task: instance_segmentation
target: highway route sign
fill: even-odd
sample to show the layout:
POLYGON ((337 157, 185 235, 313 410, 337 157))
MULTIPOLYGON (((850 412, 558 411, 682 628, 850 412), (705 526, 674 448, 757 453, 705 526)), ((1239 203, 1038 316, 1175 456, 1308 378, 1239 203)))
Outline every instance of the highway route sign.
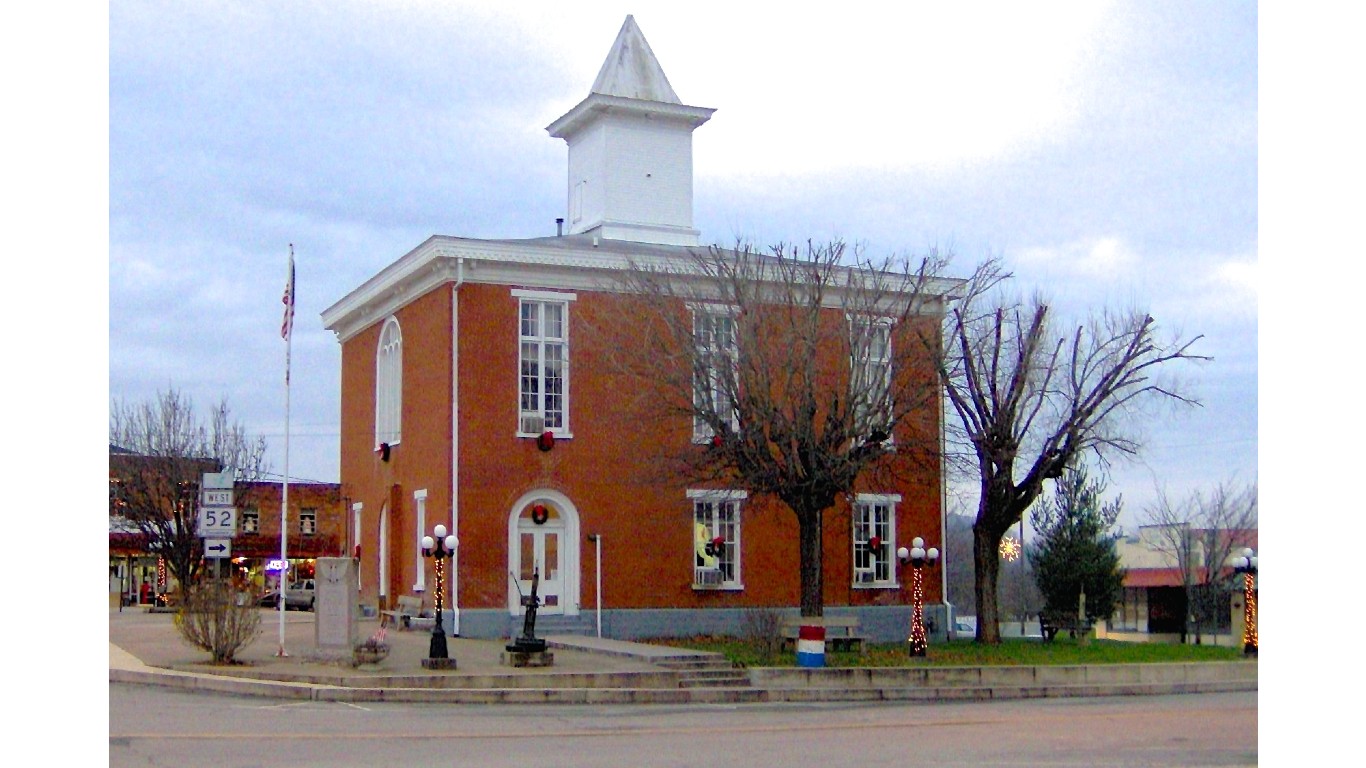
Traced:
POLYGON ((197 529, 199 536, 206 538, 212 536, 233 538, 237 533, 237 521, 236 508, 229 506, 203 506, 199 509, 197 529))

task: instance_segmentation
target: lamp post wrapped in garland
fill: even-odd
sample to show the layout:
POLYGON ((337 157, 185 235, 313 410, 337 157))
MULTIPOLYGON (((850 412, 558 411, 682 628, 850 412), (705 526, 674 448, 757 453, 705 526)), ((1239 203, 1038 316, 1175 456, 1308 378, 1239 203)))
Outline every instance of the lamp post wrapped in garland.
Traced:
POLYGON ((1234 571, 1242 575, 1244 580, 1244 613, 1243 642, 1245 655, 1257 655, 1258 649, 1257 614, 1255 585, 1254 581, 1257 570, 1257 558, 1252 548, 1244 548, 1239 555, 1231 559, 1234 571))
POLYGON ((911 548, 902 547, 897 550, 898 559, 904 564, 909 564, 912 569, 912 593, 913 607, 911 633, 909 640, 909 654, 914 657, 922 657, 926 655, 928 645, 923 620, 923 570, 927 565, 932 567, 939 557, 939 549, 931 547, 926 551, 922 537, 914 537, 911 548))
POLYGON ((429 658, 423 660, 422 665, 427 668, 455 668, 455 660, 449 658, 446 638, 443 626, 444 563, 452 558, 459 541, 454 534, 448 535, 444 525, 435 525, 434 530, 435 536, 424 536, 421 541, 422 553, 424 557, 434 558, 435 582, 435 621, 429 648, 429 658))

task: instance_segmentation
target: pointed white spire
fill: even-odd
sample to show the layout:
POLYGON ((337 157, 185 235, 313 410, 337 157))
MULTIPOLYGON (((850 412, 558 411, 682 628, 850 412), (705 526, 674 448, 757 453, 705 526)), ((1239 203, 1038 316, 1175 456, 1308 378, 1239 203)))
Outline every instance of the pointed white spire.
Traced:
POLYGON ((628 14, 591 88, 593 93, 674 104, 681 103, 632 15, 628 14))
POLYGON ((591 233, 606 239, 689 246, 697 245, 699 232, 693 228, 692 131, 709 120, 715 110, 682 104, 632 16, 627 16, 587 98, 546 128, 552 137, 565 139, 569 152, 567 221, 570 235, 591 233))

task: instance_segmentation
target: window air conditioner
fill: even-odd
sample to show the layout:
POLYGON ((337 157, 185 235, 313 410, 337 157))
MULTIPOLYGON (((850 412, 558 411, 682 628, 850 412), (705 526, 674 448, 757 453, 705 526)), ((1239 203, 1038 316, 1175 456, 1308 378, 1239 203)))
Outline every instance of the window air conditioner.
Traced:
POLYGON ((718 586, 723 583, 722 572, 716 568, 695 568, 694 584, 700 586, 718 586))
POLYGON ((524 434, 540 435, 545 431, 544 424, 544 417, 537 414, 522 414, 520 418, 519 431, 524 434))
POLYGON ((855 572, 855 581, 861 584, 872 583, 876 581, 875 574, 873 570, 863 570, 855 572))

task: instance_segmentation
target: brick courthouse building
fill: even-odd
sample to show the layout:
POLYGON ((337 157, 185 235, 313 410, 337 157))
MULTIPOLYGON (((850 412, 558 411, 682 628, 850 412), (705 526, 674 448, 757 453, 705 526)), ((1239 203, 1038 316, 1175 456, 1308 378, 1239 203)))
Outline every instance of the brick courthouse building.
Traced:
MULTIPOLYGON (((399 596, 419 594, 432 607, 433 565, 421 555, 419 539, 439 523, 459 537, 443 603, 454 612, 454 633, 470 637, 506 637, 518 626, 519 594, 529 590, 533 568, 540 573, 541 623, 549 631, 590 629, 600 612, 605 635, 622 638, 740 631, 745 608, 772 607, 795 613, 799 598, 797 522, 791 511, 742 489, 703 488, 651 479, 661 456, 695 440, 692 421, 659 422, 633 410, 604 364, 603 340, 586 331, 588 320, 632 323, 614 281, 632 259, 681 264, 700 239, 692 224, 692 134, 714 111, 681 104, 632 18, 627 18, 588 97, 546 129, 568 143, 568 230, 554 237, 496 240, 433 236, 335 303, 321 317, 342 345, 340 478, 351 499, 350 549, 359 558, 361 603, 391 608, 399 596)), ((825 516, 824 603, 830 615, 857 613, 869 640, 905 640, 910 620, 910 577, 896 562, 894 550, 917 535, 942 548, 943 480, 938 466, 918 479, 866 490, 825 516), (867 550, 870 533, 881 543, 871 560, 867 550)), ((926 579, 927 616, 943 635, 941 571, 926 579)), ((939 435, 941 413, 933 404, 922 415, 939 435)))

